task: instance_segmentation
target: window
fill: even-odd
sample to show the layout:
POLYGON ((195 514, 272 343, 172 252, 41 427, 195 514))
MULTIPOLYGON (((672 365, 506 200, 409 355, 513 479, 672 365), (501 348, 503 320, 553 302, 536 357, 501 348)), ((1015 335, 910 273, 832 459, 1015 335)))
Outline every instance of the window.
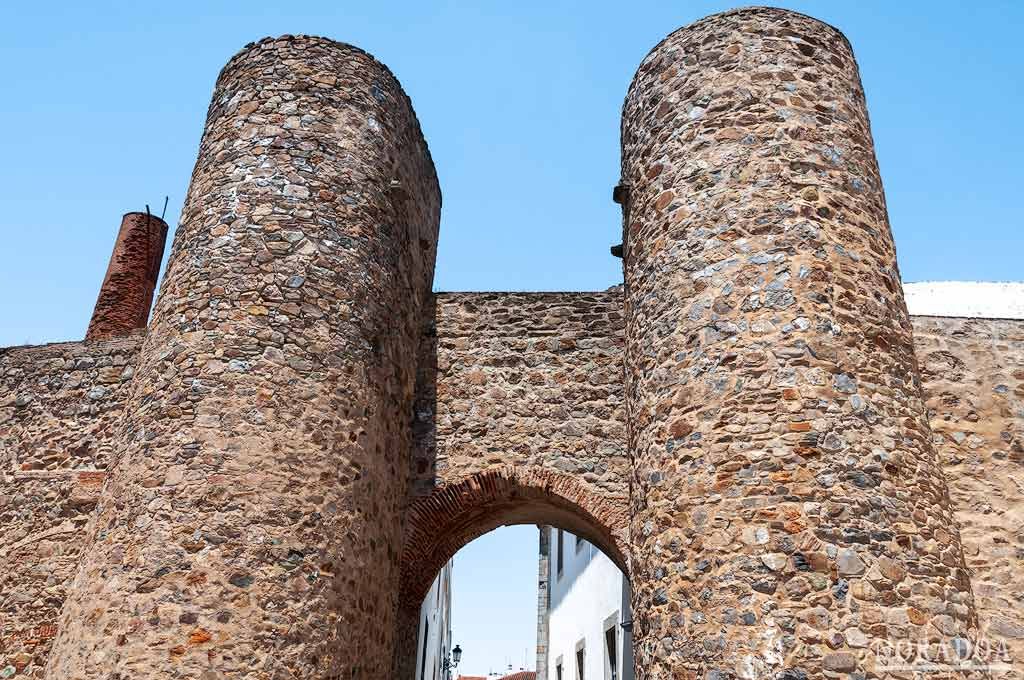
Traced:
POLYGON ((425 670, 426 668, 426 656, 429 628, 429 621, 424 621, 424 632, 422 649, 421 660, 421 680, 425 680, 426 676, 425 670))
POLYGON ((556 664, 555 675, 556 675, 555 680, 563 680, 563 667, 561 658, 560 657, 556 664))
POLYGON ((558 529, 557 533, 556 552, 557 550, 556 563, 557 567, 556 572, 559 577, 563 574, 564 558, 563 554, 564 532, 562 529, 558 529))
POLYGON ((618 627, 617 623, 618 615, 614 614, 605 621, 605 680, 618 680, 618 627))
POLYGON ((577 680, 585 680, 585 651, 582 640, 578 645, 576 652, 577 680))

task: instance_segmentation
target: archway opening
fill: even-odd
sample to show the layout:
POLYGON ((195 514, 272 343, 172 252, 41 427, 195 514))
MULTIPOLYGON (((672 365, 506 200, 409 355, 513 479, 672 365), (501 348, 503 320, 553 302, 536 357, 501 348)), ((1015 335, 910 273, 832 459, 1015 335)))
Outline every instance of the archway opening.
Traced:
POLYGON ((400 628, 395 648, 395 678, 425 680, 511 676, 517 680, 609 680, 632 680, 632 649, 628 567, 625 557, 626 499, 602 494, 570 475, 529 466, 492 469, 449 484, 416 501, 409 510, 402 561, 400 628), (527 626, 517 625, 515 635, 501 632, 494 622, 529 621, 527 626), (461 650, 460 666, 453 665, 461 650))

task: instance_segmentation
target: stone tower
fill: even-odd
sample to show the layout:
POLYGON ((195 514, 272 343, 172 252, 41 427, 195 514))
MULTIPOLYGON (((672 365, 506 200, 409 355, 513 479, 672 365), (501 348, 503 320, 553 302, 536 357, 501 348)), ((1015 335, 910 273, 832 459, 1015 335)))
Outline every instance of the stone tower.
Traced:
POLYGON ((96 513, 48 670, 50 678, 174 677, 385 678, 390 669, 403 505, 406 487, 415 354, 423 309, 431 290, 441 198, 433 165, 408 98, 387 68, 359 49, 321 38, 288 36, 251 45, 230 60, 218 79, 184 211, 117 442, 117 459, 96 513))
POLYGON ((932 624, 949 635, 967 635, 975 620, 969 580, 945 482, 932 444, 897 263, 857 65, 846 38, 829 25, 792 12, 765 8, 734 11, 710 17, 672 33, 644 59, 626 97, 622 126, 622 183, 626 324, 626 387, 632 472, 631 529, 636 654, 642 678, 763 678, 788 667, 791 678, 873 669, 873 660, 859 656, 875 634, 895 641, 934 634, 932 624))

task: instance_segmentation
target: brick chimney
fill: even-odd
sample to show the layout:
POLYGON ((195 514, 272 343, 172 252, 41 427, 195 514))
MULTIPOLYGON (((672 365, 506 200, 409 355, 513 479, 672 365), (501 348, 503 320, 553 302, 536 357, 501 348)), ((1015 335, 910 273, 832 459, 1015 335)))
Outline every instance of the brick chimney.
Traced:
POLYGON ((169 226, 163 219, 144 213, 132 212, 124 215, 107 270, 86 335, 86 340, 104 339, 127 335, 146 326, 158 276, 169 226))

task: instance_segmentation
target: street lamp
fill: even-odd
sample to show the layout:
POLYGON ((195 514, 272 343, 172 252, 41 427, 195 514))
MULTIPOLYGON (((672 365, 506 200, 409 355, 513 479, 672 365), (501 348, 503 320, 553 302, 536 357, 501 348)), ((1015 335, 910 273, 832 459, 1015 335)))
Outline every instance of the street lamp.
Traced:
POLYGON ((452 669, 456 668, 461 660, 462 650, 460 646, 456 645, 451 651, 450 657, 444 657, 442 667, 443 673, 448 680, 450 680, 452 669))

